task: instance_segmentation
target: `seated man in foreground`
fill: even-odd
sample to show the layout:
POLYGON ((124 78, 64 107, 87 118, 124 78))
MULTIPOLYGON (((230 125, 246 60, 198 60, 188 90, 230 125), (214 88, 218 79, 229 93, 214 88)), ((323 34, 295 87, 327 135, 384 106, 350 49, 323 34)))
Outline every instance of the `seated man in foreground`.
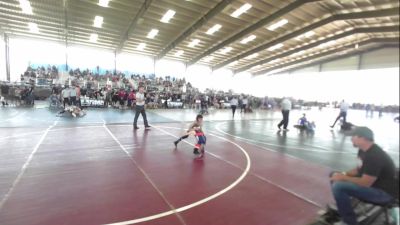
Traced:
POLYGON ((393 201, 397 191, 396 188, 396 169, 393 160, 379 146, 374 143, 374 134, 368 127, 356 127, 353 133, 352 142, 354 146, 359 148, 358 154, 359 162, 360 164, 354 169, 347 172, 339 173, 333 173, 331 177, 332 185, 332 192, 336 202, 341 219, 345 225, 358 225, 357 218, 351 204, 351 197, 361 200, 379 204, 387 203, 393 201))

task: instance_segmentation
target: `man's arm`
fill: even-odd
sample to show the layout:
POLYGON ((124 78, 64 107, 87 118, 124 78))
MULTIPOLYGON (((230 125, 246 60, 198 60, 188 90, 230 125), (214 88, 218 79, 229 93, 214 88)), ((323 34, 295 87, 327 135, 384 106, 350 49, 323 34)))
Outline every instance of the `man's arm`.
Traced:
POLYGON ((346 175, 352 177, 356 177, 358 174, 358 168, 355 168, 351 170, 343 173, 346 175))
POLYGON ((331 178, 332 181, 344 181, 351 182, 364 187, 371 187, 374 183, 376 181, 377 177, 372 176, 365 174, 364 173, 362 177, 354 177, 350 176, 340 173, 335 173, 331 178))

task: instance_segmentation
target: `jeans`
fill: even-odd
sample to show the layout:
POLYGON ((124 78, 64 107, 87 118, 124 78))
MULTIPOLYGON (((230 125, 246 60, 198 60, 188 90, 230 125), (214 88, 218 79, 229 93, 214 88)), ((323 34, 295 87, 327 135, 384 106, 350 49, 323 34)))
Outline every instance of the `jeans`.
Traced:
POLYGON ((235 105, 231 105, 232 112, 233 116, 234 117, 237 106, 235 105))
POLYGON ((287 128, 289 121, 289 112, 291 111, 287 110, 282 110, 282 113, 283 119, 278 125, 279 129, 283 124, 283 128, 286 129, 287 129, 287 128))
POLYGON ((354 183, 342 181, 336 181, 331 184, 332 192, 337 204, 339 214, 344 222, 350 225, 358 225, 357 218, 351 204, 351 196, 360 200, 375 203, 384 203, 392 201, 393 197, 382 190, 370 187, 365 187, 358 185, 354 183))
POLYGON ((135 111, 134 123, 134 127, 137 127, 137 123, 139 115, 141 114, 143 118, 145 126, 146 127, 150 126, 148 124, 147 117, 144 106, 141 106, 137 105, 135 110, 136 112, 135 111))
POLYGON ((343 123, 344 123, 348 122, 346 120, 347 116, 347 112, 345 111, 341 111, 337 118, 336 119, 332 126, 336 126, 335 125, 340 118, 343 118, 343 123))

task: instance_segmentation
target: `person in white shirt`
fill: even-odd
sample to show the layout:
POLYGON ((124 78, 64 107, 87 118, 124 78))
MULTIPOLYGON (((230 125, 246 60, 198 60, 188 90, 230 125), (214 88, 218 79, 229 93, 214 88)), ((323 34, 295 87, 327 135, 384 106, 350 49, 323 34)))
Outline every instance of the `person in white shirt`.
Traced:
POLYGON ((68 88, 66 86, 62 91, 61 95, 62 94, 64 108, 66 107, 66 103, 68 105, 70 105, 69 99, 70 95, 70 92, 68 88))
POLYGON ((339 119, 343 117, 343 123, 346 123, 347 112, 349 108, 349 104, 343 100, 342 101, 340 104, 340 112, 334 123, 329 127, 333 128, 339 119))
POLYGON ((244 113, 246 113, 248 102, 247 96, 246 95, 243 99, 241 109, 241 114, 243 109, 244 113))
POLYGON ((6 102, 4 97, 0 95, 0 103, 4 106, 6 106, 6 102))
POLYGON ((135 114, 133 126, 135 130, 140 128, 137 126, 137 122, 139 115, 141 113, 144 121, 144 124, 146 129, 149 129, 150 127, 148 123, 146 114, 145 109, 145 102, 144 87, 142 86, 139 87, 139 91, 140 92, 136 93, 136 106, 135 110, 136 112, 135 114))
POLYGON ((281 103, 281 109, 283 117, 282 121, 278 124, 278 129, 281 130, 281 126, 283 125, 284 130, 287 131, 288 131, 287 127, 289 122, 289 113, 292 107, 291 101, 287 98, 284 98, 281 103))
POLYGON ((77 95, 76 88, 77 87, 73 86, 69 89, 70 99, 70 104, 72 105, 76 105, 77 95))
POLYGON ((236 109, 238 105, 238 99, 236 97, 232 97, 231 102, 230 100, 230 104, 232 111, 232 113, 233 117, 234 117, 236 109))

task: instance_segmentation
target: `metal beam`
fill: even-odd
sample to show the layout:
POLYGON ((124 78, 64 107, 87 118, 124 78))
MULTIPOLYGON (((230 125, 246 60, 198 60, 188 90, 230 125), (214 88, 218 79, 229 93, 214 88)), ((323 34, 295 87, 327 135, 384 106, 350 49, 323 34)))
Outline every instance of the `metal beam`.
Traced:
MULTIPOLYGON (((350 57, 357 55, 361 55, 369 52, 375 51, 380 49, 389 48, 399 48, 399 45, 393 44, 382 44, 382 45, 364 50, 355 52, 352 52, 335 57, 330 58, 321 60, 314 62, 306 64, 285 70, 279 72, 279 73, 289 71, 299 70, 300 69, 317 65, 321 65, 325 63, 331 62, 340 59, 350 57)), ((322 70, 318 71, 321 72, 322 70)), ((273 74, 272 74, 270 75, 275 75, 273 74)))
POLYGON ((235 73, 239 73, 247 70, 250 69, 255 66, 264 64, 276 59, 278 59, 289 56, 297 52, 310 49, 319 46, 319 45, 330 41, 339 39, 356 34, 363 33, 374 33, 395 32, 399 32, 400 29, 398 25, 394 26, 376 27, 374 27, 356 28, 354 29, 322 40, 314 42, 305 46, 298 48, 270 57, 266 59, 261 60, 238 69, 233 72, 235 73))
POLYGON ((336 14, 305 27, 273 40, 273 41, 263 44, 255 48, 237 56, 215 66, 214 69, 218 69, 231 63, 246 57, 252 54, 259 52, 275 45, 286 41, 296 37, 302 34, 335 21, 341 20, 358 19, 370 18, 379 17, 383 17, 395 15, 398 15, 399 7, 387 9, 380 10, 368 11, 352 13, 342 14, 336 14))
POLYGON ((300 7, 304 4, 311 2, 319 1, 321 0, 297 0, 272 14, 263 18, 256 23, 248 27, 215 46, 203 53, 197 56, 188 63, 190 66, 206 56, 211 54, 216 51, 246 36, 260 28, 272 22, 286 14, 300 7))
POLYGON ((145 13, 150 6, 153 0, 145 0, 142 5, 138 12, 127 28, 126 28, 116 49, 116 52, 120 52, 133 31, 134 31, 137 25, 138 21, 145 13))
MULTIPOLYGON (((287 67, 298 64, 299 63, 306 62, 315 59, 321 58, 327 56, 332 55, 338 52, 343 51, 353 47, 353 43, 343 47, 338 51, 338 49, 336 49, 316 55, 300 60, 282 65, 255 73, 252 75, 261 75, 277 69, 287 67)), ((393 43, 398 42, 398 37, 396 38, 373 38, 357 43, 361 46, 365 46, 372 43, 393 43)), ((321 62, 325 62, 326 59, 324 59, 319 61, 301 65, 295 68, 300 68, 307 67, 313 65, 320 64, 321 62)), ((289 68, 278 72, 280 73, 283 72, 290 70, 294 70, 294 68, 293 68, 289 68)), ((334 58, 340 59, 344 57, 345 54, 334 58)), ((333 61, 331 56, 327 61, 333 61)), ((364 50, 357 50, 357 52, 361 52, 364 50)))
MULTIPOLYGON (((323 57, 335 54, 335 53, 343 51, 353 47, 354 43, 347 45, 342 47, 342 48, 330 50, 331 51, 322 52, 321 54, 315 55, 296 61, 288 63, 271 68, 254 73, 253 75, 261 75, 272 71, 278 69, 286 67, 309 61, 323 57)), ((363 46, 373 43, 392 43, 398 42, 398 38, 372 38, 358 43, 360 47, 363 46)), ((341 56, 337 58, 343 58, 343 54, 341 56)), ((292 70, 292 69, 293 68, 285 70, 283 71, 292 70)))
POLYGON ((224 0, 219 3, 205 15, 198 20, 181 34, 180 36, 173 41, 158 54, 156 58, 159 59, 163 58, 167 53, 173 49, 182 42, 193 33, 201 27, 215 16, 221 12, 224 8, 230 4, 233 0, 224 0))

